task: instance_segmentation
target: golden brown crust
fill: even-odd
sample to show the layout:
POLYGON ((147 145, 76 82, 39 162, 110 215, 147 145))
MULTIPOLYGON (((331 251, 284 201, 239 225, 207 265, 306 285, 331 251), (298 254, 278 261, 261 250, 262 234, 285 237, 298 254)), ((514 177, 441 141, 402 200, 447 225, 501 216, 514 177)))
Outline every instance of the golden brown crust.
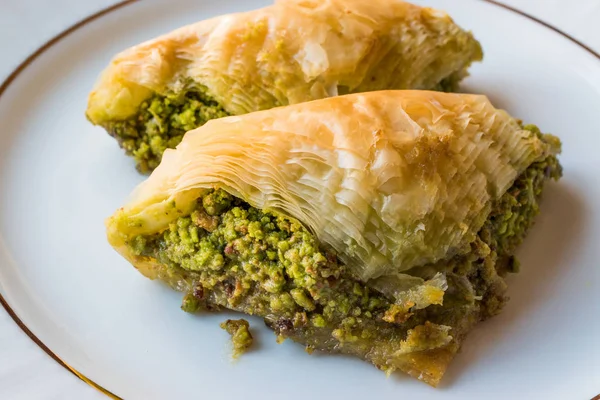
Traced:
POLYGON ((484 96, 418 91, 384 91, 336 97, 244 115, 214 120, 187 134, 176 150, 166 150, 160 166, 136 191, 128 205, 108 221, 109 240, 127 254, 127 237, 158 232, 189 209, 202 190, 218 186, 260 209, 271 209, 296 218, 314 232, 323 244, 333 247, 342 261, 364 279, 371 278, 448 258, 466 250, 487 217, 492 199, 500 197, 526 167, 550 150, 537 136, 525 130, 505 112, 494 108, 484 96))
POLYGON ((96 125, 111 120, 124 119, 134 114, 141 102, 152 94, 181 90, 182 82, 205 86, 210 94, 230 113, 237 115, 253 111, 327 97, 342 92, 357 92, 387 89, 429 89, 453 73, 462 72, 473 61, 481 58, 481 48, 471 34, 462 30, 445 13, 395 0, 279 0, 274 5, 254 11, 221 16, 184 27, 129 49, 116 56, 100 78, 89 98, 87 115, 96 125))

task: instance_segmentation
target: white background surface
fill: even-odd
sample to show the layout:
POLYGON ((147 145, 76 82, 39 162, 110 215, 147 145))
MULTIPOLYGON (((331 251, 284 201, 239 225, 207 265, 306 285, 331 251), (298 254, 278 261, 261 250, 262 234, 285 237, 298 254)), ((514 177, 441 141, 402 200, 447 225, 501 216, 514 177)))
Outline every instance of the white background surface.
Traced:
MULTIPOLYGON (((43 352, 17 327, 4 311, 0 309, 0 399, 101 399, 106 398, 93 390, 66 371, 43 352)), ((50 38, 74 23, 94 12, 113 3, 113 0, 57 0, 51 1, 29 0, 0 0, 0 82, 4 79, 21 61, 50 38)), ((563 0, 503 0, 503 2, 523 10, 544 20, 570 34, 600 52, 600 27, 597 23, 600 16, 600 3, 596 0, 574 0, 568 4, 563 0)))

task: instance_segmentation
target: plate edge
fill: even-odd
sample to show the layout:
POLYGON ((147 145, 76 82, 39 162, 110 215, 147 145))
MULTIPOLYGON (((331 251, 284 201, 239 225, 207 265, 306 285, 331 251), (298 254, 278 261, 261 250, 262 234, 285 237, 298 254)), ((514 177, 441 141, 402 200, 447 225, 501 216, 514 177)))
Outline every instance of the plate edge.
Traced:
POLYGON ((590 47, 574 37, 549 23, 542 20, 536 17, 525 12, 508 5, 500 2, 496 0, 480 0, 520 15, 541 25, 559 34, 588 52, 599 60, 600 60, 600 54, 590 47))
MULTIPOLYGON (((139 0, 122 0, 114 5, 101 9, 67 28, 59 33, 43 44, 32 53, 13 70, 0 85, 0 98, 8 88, 22 72, 42 54, 55 44, 73 32, 95 20, 109 13, 122 8, 127 5, 137 2, 139 0)), ((61 366, 81 380, 93 388, 112 399, 117 400, 123 400, 123 399, 90 379, 72 367, 64 361, 41 341, 23 322, 8 303, 0 292, 0 304, 15 323, 36 345, 61 366)))
POLYGON ((43 343, 21 320, 12 309, 0 293, 0 303, 19 328, 39 347, 49 356, 61 366, 90 386, 111 398, 117 400, 123 400, 123 399, 91 380, 66 363, 43 343))

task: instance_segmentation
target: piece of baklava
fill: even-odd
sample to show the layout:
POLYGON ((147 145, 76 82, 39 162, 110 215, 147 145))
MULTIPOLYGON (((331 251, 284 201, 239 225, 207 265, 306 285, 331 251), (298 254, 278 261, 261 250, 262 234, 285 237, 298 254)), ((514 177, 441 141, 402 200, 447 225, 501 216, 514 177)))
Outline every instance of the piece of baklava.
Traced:
POLYGON ((282 338, 291 338, 311 350, 346 353, 360 357, 387 371, 400 370, 436 386, 468 331, 479 321, 498 313, 506 300, 504 275, 519 268, 514 253, 539 211, 539 200, 545 181, 562 176, 556 156, 560 150, 559 140, 519 121, 492 106, 485 96, 421 91, 382 91, 342 96, 216 120, 188 133, 175 150, 167 150, 159 167, 137 188, 129 202, 106 221, 109 242, 146 277, 161 279, 185 294, 183 308, 188 311, 226 308, 261 317, 282 338))
POLYGON ((391 89, 419 89, 452 90, 467 73, 468 65, 482 58, 481 47, 471 34, 459 28, 446 13, 395 0, 279 0, 272 6, 249 12, 226 15, 193 24, 129 49, 117 55, 100 77, 89 98, 87 116, 90 121, 105 128, 136 161, 138 170, 148 173, 158 165, 165 149, 175 147, 186 132, 213 119, 349 93, 391 89))

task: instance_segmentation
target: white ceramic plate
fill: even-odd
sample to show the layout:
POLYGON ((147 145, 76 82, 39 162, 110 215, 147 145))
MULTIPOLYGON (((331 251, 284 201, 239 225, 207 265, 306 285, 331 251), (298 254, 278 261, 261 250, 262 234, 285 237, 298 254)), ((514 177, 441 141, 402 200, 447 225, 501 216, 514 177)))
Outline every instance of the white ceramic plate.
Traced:
POLYGON ((102 129, 92 127, 84 117, 87 94, 98 74, 117 51, 187 23, 223 13, 265 6, 268 0, 172 0, 168 2, 145 1, 121 7, 76 29, 44 51, 18 74, 0 98, 0 293, 24 325, 66 364, 114 394, 126 399, 220 398, 382 398, 423 399, 590 398, 600 393, 600 267, 600 168, 598 118, 600 107, 600 59, 565 37, 525 17, 480 0, 421 2, 447 10, 461 25, 474 31, 486 50, 485 62, 474 67, 465 87, 470 91, 486 93, 496 105, 563 138, 565 178, 548 188, 542 214, 521 251, 522 273, 510 278, 510 301, 502 315, 480 325, 470 336, 437 390, 398 374, 389 378, 366 363, 348 357, 308 355, 295 343, 275 344, 274 335, 258 320, 251 320, 260 347, 234 364, 229 361, 228 336, 217 325, 226 315, 191 316, 179 310, 181 295, 142 277, 106 244, 103 222, 143 178, 134 171, 133 164, 102 129))

